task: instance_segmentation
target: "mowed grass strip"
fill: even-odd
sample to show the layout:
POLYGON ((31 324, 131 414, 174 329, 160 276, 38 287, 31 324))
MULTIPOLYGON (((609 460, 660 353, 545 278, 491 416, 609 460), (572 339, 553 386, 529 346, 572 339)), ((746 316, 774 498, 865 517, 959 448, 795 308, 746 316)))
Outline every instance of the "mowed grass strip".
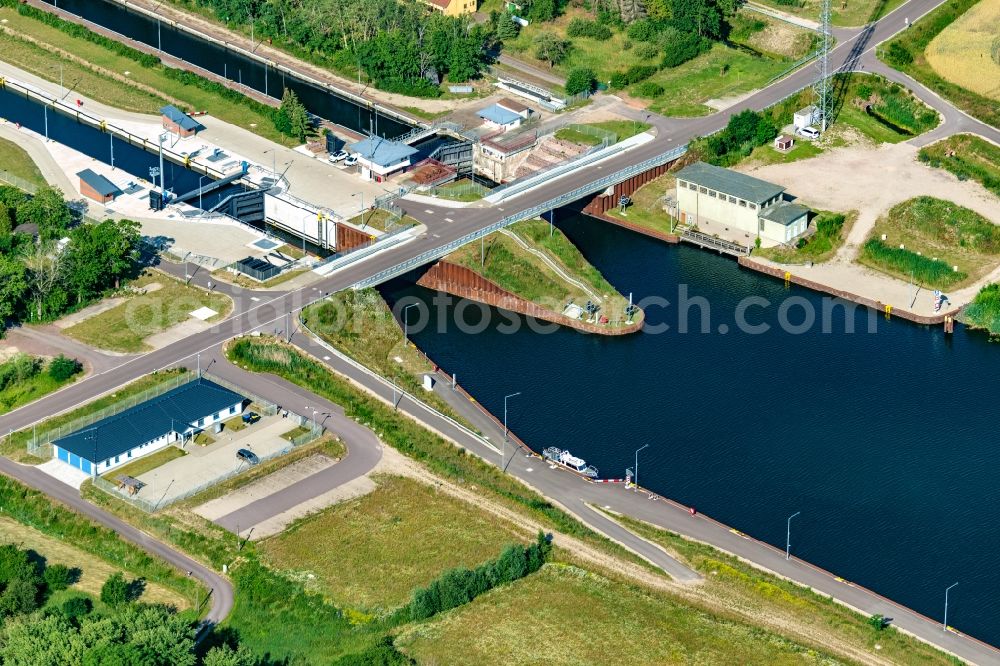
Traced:
POLYGON ((133 462, 111 470, 101 476, 114 484, 119 476, 128 476, 137 477, 161 466, 172 460, 185 456, 187 452, 175 446, 169 445, 167 447, 138 459, 133 462))
POLYGON ((962 15, 933 39, 924 51, 927 62, 936 73, 948 81, 991 99, 1000 101, 1000 55, 995 59, 992 54, 997 39, 1000 39, 1000 0, 982 0, 962 15))
POLYGON ((782 627, 782 632, 794 638, 798 636, 809 638, 822 634, 827 642, 873 654, 879 644, 878 655, 892 663, 932 664, 952 664, 950 658, 930 645, 901 633, 892 628, 876 633, 868 622, 867 617, 807 588, 754 567, 739 559, 705 544, 695 542, 627 516, 608 515, 642 537, 660 545, 676 557, 704 575, 703 590, 715 601, 714 608, 724 609, 751 620, 766 618, 766 622, 782 627))
POLYGON ((943 168, 953 173, 961 180, 971 179, 977 181, 994 194, 1000 197, 1000 147, 977 136, 965 134, 952 136, 924 148, 919 152, 919 159, 935 168, 943 168))
POLYGON ((861 263, 907 281, 913 280, 928 288, 958 287, 978 279, 1000 264, 1000 228, 976 212, 948 201, 922 196, 898 204, 877 222, 859 257, 861 263))
POLYGON ((408 602, 412 589, 427 584, 445 570, 458 566, 472 567, 497 556, 506 544, 527 539, 491 515, 414 480, 395 476, 380 476, 375 479, 378 487, 368 495, 336 505, 316 515, 299 521, 283 533, 258 543, 258 551, 271 567, 291 573, 297 578, 315 575, 314 588, 337 603, 380 613, 408 602))
POLYGON ((293 145, 295 141, 277 131, 270 117, 242 104, 238 104, 194 85, 188 85, 163 73, 163 66, 145 68, 133 59, 117 54, 98 44, 71 36, 54 27, 20 14, 14 8, 0 8, 0 20, 6 20, 6 26, 26 38, 37 41, 37 46, 15 37, 0 35, 3 60, 53 82, 60 82, 60 63, 65 86, 75 92, 124 110, 157 114, 166 97, 181 102, 190 109, 207 111, 210 115, 284 145, 293 145), (74 55, 73 61, 45 49, 45 45, 74 55), (139 89, 136 85, 159 91, 163 97, 139 89))
POLYGON ((46 181, 35 163, 25 150, 12 141, 0 137, 0 169, 26 181, 38 187, 46 186, 46 181))
POLYGON ((617 207, 609 210, 606 214, 610 216, 653 231, 665 234, 672 234, 674 221, 663 209, 663 198, 669 194, 675 197, 676 193, 676 180, 672 174, 664 174, 644 185, 631 195, 631 202, 624 215, 617 207))
POLYGON ((125 353, 134 353, 150 350, 149 346, 144 343, 144 339, 190 318, 190 313, 202 307, 208 307, 218 313, 207 321, 214 322, 224 318, 233 307, 231 299, 223 294, 211 293, 199 288, 185 285, 180 281, 157 271, 148 271, 132 284, 139 288, 158 282, 160 287, 143 295, 134 296, 114 308, 85 320, 64 330, 64 334, 96 348, 125 353))
MULTIPOLYGON (((82 591, 99 599, 101 588, 107 578, 120 569, 92 554, 75 547, 68 541, 51 537, 28 526, 5 517, 0 517, 0 544, 14 544, 20 548, 33 550, 46 559, 46 565, 62 564, 68 567, 80 569, 80 579, 69 588, 70 591, 82 591)), ((153 582, 147 582, 139 601, 146 603, 162 603, 184 609, 192 606, 191 600, 174 590, 169 589, 153 582)), ((125 569, 126 578, 136 578, 138 574, 125 569)))
POLYGON ((695 663, 704 664, 834 664, 838 661, 764 629, 720 617, 656 593, 565 565, 549 564, 536 573, 513 584, 487 593, 465 606, 422 625, 408 627, 398 636, 395 644, 420 663, 458 665, 494 663, 502 651, 504 664, 538 664, 561 665, 626 663, 640 665, 695 663))

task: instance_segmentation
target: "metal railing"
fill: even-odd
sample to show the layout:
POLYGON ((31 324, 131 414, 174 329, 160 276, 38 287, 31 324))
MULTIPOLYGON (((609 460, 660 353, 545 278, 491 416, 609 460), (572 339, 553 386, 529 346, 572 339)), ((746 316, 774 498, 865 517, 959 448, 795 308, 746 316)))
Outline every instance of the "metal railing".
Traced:
POLYGON ((684 229, 680 235, 681 239, 697 245, 703 248, 711 249, 715 249, 721 252, 735 256, 746 256, 750 254, 750 247, 691 229, 684 229))
POLYGON ((576 123, 567 123, 557 129, 556 132, 560 129, 568 129, 588 136, 592 136, 601 140, 604 147, 618 142, 618 135, 613 132, 589 125, 576 123))
POLYGON ((506 217, 490 225, 468 234, 437 248, 426 251, 408 260, 363 279, 353 285, 353 289, 360 289, 377 285, 412 269, 440 258, 460 247, 505 228, 519 221, 535 217, 587 195, 597 192, 647 170, 674 160, 686 153, 687 143, 660 155, 630 166, 542 203, 506 217))
POLYGON ((440 186, 431 187, 430 194, 433 196, 450 199, 457 199, 472 194, 476 195, 480 198, 487 196, 493 191, 491 189, 477 182, 472 181, 458 184, 453 183, 440 186))

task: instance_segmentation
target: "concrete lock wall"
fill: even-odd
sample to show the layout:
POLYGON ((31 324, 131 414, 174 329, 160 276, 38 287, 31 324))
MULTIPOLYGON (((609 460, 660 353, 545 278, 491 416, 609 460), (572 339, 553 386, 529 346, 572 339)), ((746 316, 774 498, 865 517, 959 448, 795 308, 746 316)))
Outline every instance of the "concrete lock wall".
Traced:
POLYGON ((266 193, 264 198, 265 208, 265 216, 267 220, 294 233, 301 235, 318 245, 325 245, 331 247, 336 247, 337 237, 337 226, 334 220, 324 218, 321 222, 317 218, 317 211, 304 208, 296 204, 266 193))

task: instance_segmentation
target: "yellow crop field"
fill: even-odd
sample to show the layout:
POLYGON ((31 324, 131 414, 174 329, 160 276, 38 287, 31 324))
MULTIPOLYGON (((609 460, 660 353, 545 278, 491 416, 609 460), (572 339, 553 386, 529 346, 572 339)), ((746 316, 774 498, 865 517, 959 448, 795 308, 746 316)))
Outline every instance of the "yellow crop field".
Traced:
POLYGON ((1000 100, 1000 64, 992 56, 995 42, 1000 39, 1000 0, 981 0, 931 41, 926 50, 926 59, 936 73, 951 82, 977 93, 995 100, 1000 100))

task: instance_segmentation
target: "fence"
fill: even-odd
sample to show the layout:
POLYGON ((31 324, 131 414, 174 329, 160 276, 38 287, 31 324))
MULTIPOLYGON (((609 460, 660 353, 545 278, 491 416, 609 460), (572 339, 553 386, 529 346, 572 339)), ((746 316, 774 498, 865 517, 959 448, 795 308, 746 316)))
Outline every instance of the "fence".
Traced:
MULTIPOLYGON (((198 494, 209 488, 245 472, 247 468, 241 465, 235 468, 230 469, 203 483, 168 498, 169 486, 160 497, 144 497, 132 496, 121 490, 115 484, 99 476, 94 481, 94 486, 146 512, 151 513, 198 494)), ((308 417, 286 410, 288 415, 287 419, 291 424, 306 428, 304 432, 288 440, 288 444, 280 449, 267 454, 258 455, 259 464, 287 454, 299 447, 314 441, 322 435, 324 427, 308 417)), ((276 415, 281 408, 274 403, 250 392, 241 387, 210 373, 202 373, 203 377, 246 396, 257 411, 270 416, 276 415)), ((194 380, 193 375, 188 381, 194 380)))
POLYGON ((434 196, 443 198, 460 200, 471 195, 480 198, 484 197, 491 193, 491 189, 475 181, 470 181, 463 183, 453 183, 441 186, 432 187, 430 193, 434 196))
POLYGON ((24 179, 19 177, 8 171, 0 169, 0 180, 14 186, 23 191, 33 196, 37 191, 37 186, 30 182, 24 179))
POLYGON ((594 137, 600 140, 603 148, 618 142, 618 136, 616 133, 593 126, 573 123, 568 123, 558 129, 565 129, 577 132, 585 135, 594 137))

